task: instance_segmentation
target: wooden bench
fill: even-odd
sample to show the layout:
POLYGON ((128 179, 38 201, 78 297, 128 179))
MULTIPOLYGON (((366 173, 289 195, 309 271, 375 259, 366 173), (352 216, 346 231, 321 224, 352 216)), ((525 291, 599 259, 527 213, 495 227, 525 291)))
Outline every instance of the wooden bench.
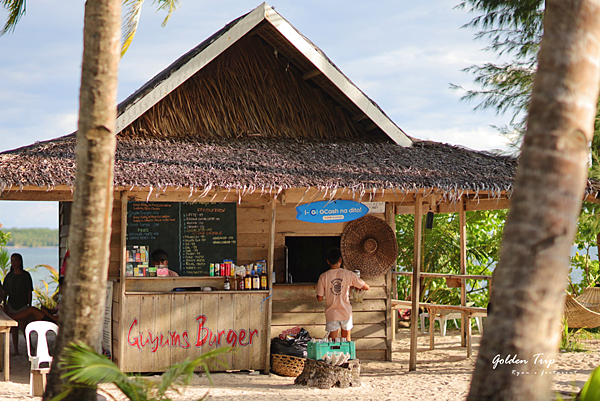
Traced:
MULTIPOLYGON (((430 319, 438 313, 442 311, 457 311, 463 313, 465 317, 466 339, 467 357, 471 357, 472 352, 471 331, 471 318, 478 317, 487 317, 487 309, 485 308, 464 306, 446 305, 442 305, 425 303, 419 303, 419 307, 422 308, 427 309, 430 317, 430 319)), ((392 309, 412 309, 412 301, 396 300, 391 300, 392 305, 392 309)), ((430 349, 434 349, 434 325, 430 323, 430 349)))
MULTIPOLYGON (((4 358, 0 358, 0 364, 3 359, 4 380, 9 382, 10 372, 10 331, 12 327, 18 327, 18 322, 12 319, 0 308, 0 334, 4 333, 4 358)), ((0 350, 1 353, 1 347, 0 350)))

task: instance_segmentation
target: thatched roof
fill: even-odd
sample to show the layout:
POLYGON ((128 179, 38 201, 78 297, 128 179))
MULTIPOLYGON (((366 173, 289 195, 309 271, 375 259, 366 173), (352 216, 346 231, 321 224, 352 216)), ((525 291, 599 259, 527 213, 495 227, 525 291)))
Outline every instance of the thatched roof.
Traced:
MULTIPOLYGON (((248 78, 244 73, 249 71, 253 79, 258 78, 258 85, 265 89, 260 100, 262 106, 269 99, 274 106, 283 99, 288 112, 284 117, 292 116, 294 111, 298 111, 297 121, 308 118, 301 108, 303 104, 294 104, 295 98, 288 98, 292 93, 289 89, 307 93, 306 87, 311 87, 321 93, 322 99, 329 103, 327 107, 345 115, 351 131, 362 131, 386 136, 401 146, 411 146, 411 140, 382 110, 344 75, 319 48, 299 32, 271 7, 264 3, 251 12, 231 22, 219 31, 180 58, 148 82, 118 106, 117 132, 124 130, 167 97, 176 98, 172 93, 193 77, 208 74, 206 67, 213 63, 212 69, 220 74, 228 74, 228 83, 243 88, 248 78), (269 68, 271 63, 278 64, 279 71, 294 76, 282 94, 269 86, 273 81, 275 69, 269 68), (234 58, 228 50, 237 46, 238 61, 221 62, 221 67, 214 67, 214 59, 234 58), (251 51, 248 47, 251 38, 256 39, 251 51), (253 49, 259 49, 261 56, 255 54, 253 49)), ((209 81, 196 93, 207 94, 213 100, 221 101, 222 87, 209 81)), ((237 105, 249 106, 254 99, 250 98, 246 103, 237 105)), ((230 116, 236 121, 240 121, 240 115, 230 116)), ((320 132, 317 137, 331 134, 327 132, 320 132)), ((257 129, 264 133, 264 125, 257 129)), ((316 125, 320 127, 321 119, 316 125)), ((294 131, 291 136, 299 134, 294 131)), ((192 84, 188 82, 188 90, 192 84)))
POLYGON ((175 89, 154 106, 118 134, 119 138, 219 138, 223 139, 259 136, 274 138, 311 138, 315 139, 332 138, 357 139, 362 138, 390 140, 380 128, 367 131, 363 122, 353 122, 349 112, 335 103, 321 88, 303 79, 301 73, 286 57, 275 52, 272 46, 257 36, 242 38, 209 64, 175 89))
MULTIPOLYGON (((222 140, 156 139, 119 139, 117 148, 114 185, 128 188, 147 188, 186 187, 201 191, 211 189, 237 189, 247 192, 280 190, 290 188, 347 189, 358 195, 374 191, 408 192, 417 189, 439 189, 447 196, 453 197, 465 191, 488 191, 499 196, 501 191, 511 192, 513 179, 517 163, 515 159, 428 141, 418 142, 408 149, 386 141, 352 141, 341 139, 324 140, 304 139, 268 139, 257 137, 222 140)), ((75 137, 72 135, 0 154, 0 191, 23 186, 51 187, 60 185, 75 186, 75 137)))
MULTIPOLYGON (((234 21, 163 71, 119 105, 117 144, 114 186, 128 188, 189 188, 202 194, 212 189, 235 189, 242 193, 283 190, 290 188, 317 188, 334 192, 343 189, 359 196, 390 191, 407 193, 418 189, 437 190, 452 199, 466 191, 487 192, 498 197, 504 192, 510 195, 517 161, 513 158, 493 155, 444 144, 410 139, 317 48, 264 3, 252 12, 234 21)), ((61 186, 75 187, 75 134, 0 154, 0 191, 31 186, 50 188, 61 186)))

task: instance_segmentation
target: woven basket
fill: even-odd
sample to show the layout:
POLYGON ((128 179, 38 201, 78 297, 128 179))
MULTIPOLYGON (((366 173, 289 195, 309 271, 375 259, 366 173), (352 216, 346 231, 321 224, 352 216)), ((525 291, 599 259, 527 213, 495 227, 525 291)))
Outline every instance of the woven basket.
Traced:
POLYGON ((398 250, 396 237, 391 227, 384 221, 374 216, 367 215, 359 219, 350 222, 345 228, 341 237, 341 250, 345 269, 351 270, 359 270, 361 274, 361 278, 373 278, 385 273, 396 263, 398 250))
POLYGON ((306 359, 287 355, 277 354, 271 354, 271 371, 279 375, 283 376, 292 377, 296 377, 300 375, 304 368, 305 360, 306 359))

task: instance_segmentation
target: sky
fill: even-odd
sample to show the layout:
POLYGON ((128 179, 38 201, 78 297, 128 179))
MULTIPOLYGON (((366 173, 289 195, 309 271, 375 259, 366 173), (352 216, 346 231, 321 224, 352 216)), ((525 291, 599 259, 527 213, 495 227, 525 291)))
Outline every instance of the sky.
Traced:
MULTIPOLYGON (((505 149, 504 140, 493 127, 508 124, 510 116, 496 115, 494 111, 472 111, 475 105, 460 101, 461 93, 450 89, 450 83, 472 88, 472 77, 460 70, 471 65, 495 61, 495 55, 481 50, 487 43, 473 40, 474 31, 460 28, 474 16, 466 11, 454 9, 459 0, 383 0, 371 2, 353 0, 311 1, 273 0, 269 4, 297 29, 314 43, 407 134, 413 137, 460 145, 477 150, 505 149)), ((84 0, 35 0, 27 3, 27 11, 14 32, 0 38, 0 152, 68 134, 76 131, 82 47, 84 0)), ((239 0, 232 2, 210 2, 202 0, 183 0, 164 29, 160 25, 165 15, 149 1, 145 3, 136 37, 120 65, 118 102, 123 100, 182 55, 232 20, 252 10, 260 4, 259 0, 239 0)), ((4 202, 0 203, 0 221, 5 227, 41 227, 56 228, 58 224, 58 207, 56 203, 4 202)), ((0 22, 4 23, 7 13, 0 10, 0 22)))

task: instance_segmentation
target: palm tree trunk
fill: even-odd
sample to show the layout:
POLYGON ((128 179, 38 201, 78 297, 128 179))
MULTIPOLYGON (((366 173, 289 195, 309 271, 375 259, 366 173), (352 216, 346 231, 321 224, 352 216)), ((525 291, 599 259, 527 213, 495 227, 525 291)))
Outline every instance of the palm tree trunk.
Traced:
MULTIPOLYGON (((61 324, 57 340, 57 353, 59 357, 66 345, 76 340, 83 341, 98 350, 100 346, 105 300, 113 199, 113 185, 116 120, 116 106, 120 37, 121 0, 87 0, 85 8, 84 31, 84 46, 80 95, 80 106, 77 139, 77 162, 76 185, 72 210, 72 223, 69 234, 71 255, 68 261, 60 320, 61 324)), ((63 390, 62 373, 58 364, 59 359, 55 356, 43 400, 48 400, 57 395, 63 390)), ((81 388, 68 399, 87 400, 96 400, 95 388, 81 388)))
POLYGON ((539 65, 534 84, 526 133, 510 211, 507 221, 500 261, 494 275, 493 312, 488 319, 474 373, 468 400, 548 400, 552 374, 542 374, 554 370, 553 358, 556 352, 560 334, 560 324, 564 303, 565 277, 568 273, 570 248, 573 240, 587 173, 588 144, 592 139, 596 103, 598 96, 600 49, 600 0, 547 0, 544 27, 545 31, 539 55, 539 65), (519 370, 530 374, 517 376, 519 370), (517 364, 517 359, 528 363, 517 364))

